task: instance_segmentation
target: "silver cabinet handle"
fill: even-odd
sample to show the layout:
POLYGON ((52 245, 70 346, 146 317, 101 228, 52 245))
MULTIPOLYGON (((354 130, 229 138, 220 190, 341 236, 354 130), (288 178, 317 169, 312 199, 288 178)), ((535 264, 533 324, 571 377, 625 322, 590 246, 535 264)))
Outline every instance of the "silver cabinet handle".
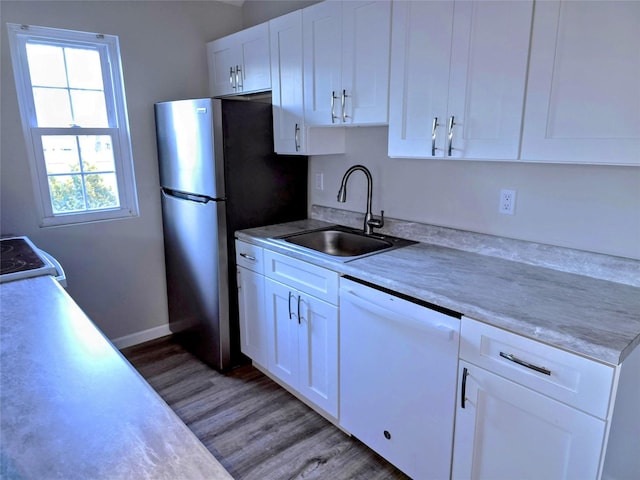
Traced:
POLYGON ((338 117, 335 114, 335 99, 337 98, 335 95, 335 91, 332 91, 331 96, 331 123, 333 124, 338 117))
POLYGON ((241 269, 239 268, 237 268, 237 288, 240 292, 241 288, 241 269))
POLYGON ((436 149, 437 151, 436 144, 436 130, 439 125, 438 121, 438 117, 434 117, 432 125, 432 136, 431 134, 432 142, 431 155, 434 156, 436 155, 436 149))
POLYGON ((240 256, 248 260, 252 261, 256 261, 256 258, 254 256, 244 253, 240 253, 240 256))
POLYGON ((236 87, 234 81, 234 69, 235 68, 231 67, 230 68, 229 80, 231 88, 235 89, 236 87))
POLYGON ((294 295, 290 290, 288 293, 288 302, 289 318, 291 321, 293 314, 291 308, 291 298, 295 296, 294 295))
POLYGON ((342 123, 346 122, 346 119, 349 118, 346 114, 345 108, 346 98, 348 95, 346 94, 346 90, 343 89, 341 97, 341 109, 342 123))
POLYGON ((295 149, 297 153, 300 149, 300 136, 299 138, 300 132, 300 127, 298 123, 295 124, 294 138, 295 148, 295 149))
POLYGON ((243 86, 242 67, 238 65, 236 67, 236 82, 237 88, 242 89, 243 89, 243 86))
POLYGON ((517 364, 533 370, 546 375, 551 375, 551 371, 543 367, 538 366, 518 358, 511 354, 505 353, 501 351, 499 354, 502 357, 508 360, 517 364))
POLYGON ((447 148, 447 156, 451 156, 453 147, 452 148, 453 131, 453 127, 455 124, 454 120, 454 116, 452 115, 449 119, 448 127, 447 148))

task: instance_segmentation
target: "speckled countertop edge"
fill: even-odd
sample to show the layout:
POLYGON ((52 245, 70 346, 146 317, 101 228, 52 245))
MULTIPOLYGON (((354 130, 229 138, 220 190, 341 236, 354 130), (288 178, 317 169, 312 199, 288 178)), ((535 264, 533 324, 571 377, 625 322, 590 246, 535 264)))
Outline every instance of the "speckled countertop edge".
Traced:
MULTIPOLYGON (((501 237, 449 228, 406 221, 386 217, 384 228, 375 230, 389 235, 481 254, 547 268, 640 287, 640 260, 589 252, 562 247, 501 237)), ((363 225, 364 215, 361 213, 317 205, 312 205, 311 218, 327 222, 359 228, 363 225)))
POLYGON ((423 242, 415 245, 370 256, 348 262, 342 262, 329 257, 307 253, 273 238, 296 232, 324 227, 333 224, 319 220, 310 219, 290 223, 244 230, 236 233, 238 238, 305 261, 453 310, 475 319, 610 365, 618 365, 640 342, 640 288, 634 286, 507 259, 423 242))
POLYGON ((52 277, 45 275, 0 284, 0 361, 2 365, 0 372, 0 477, 27 479, 133 479, 146 480, 169 479, 233 479, 229 473, 140 375, 112 345, 52 277))

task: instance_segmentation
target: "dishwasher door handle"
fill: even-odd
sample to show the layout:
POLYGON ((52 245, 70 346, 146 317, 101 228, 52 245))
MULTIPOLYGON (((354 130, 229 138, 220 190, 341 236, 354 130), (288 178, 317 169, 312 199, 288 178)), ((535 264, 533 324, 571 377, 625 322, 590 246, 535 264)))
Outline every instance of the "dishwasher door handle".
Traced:
POLYGON ((422 330, 437 331, 445 336, 452 341, 457 331, 445 324, 439 323, 433 323, 415 318, 414 316, 404 315, 400 312, 389 309, 377 303, 375 303, 358 295, 355 291, 343 289, 341 293, 348 295, 347 301, 349 301, 356 306, 365 310, 379 317, 414 328, 422 330))

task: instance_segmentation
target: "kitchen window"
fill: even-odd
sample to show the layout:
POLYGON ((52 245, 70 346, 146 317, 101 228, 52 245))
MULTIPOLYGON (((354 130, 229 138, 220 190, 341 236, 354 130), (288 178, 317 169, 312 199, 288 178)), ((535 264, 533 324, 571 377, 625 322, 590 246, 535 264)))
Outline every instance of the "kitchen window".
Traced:
POLYGON ((43 226, 50 226, 136 216, 138 211, 123 80, 117 36, 16 24, 7 24, 18 99, 33 181, 43 226))

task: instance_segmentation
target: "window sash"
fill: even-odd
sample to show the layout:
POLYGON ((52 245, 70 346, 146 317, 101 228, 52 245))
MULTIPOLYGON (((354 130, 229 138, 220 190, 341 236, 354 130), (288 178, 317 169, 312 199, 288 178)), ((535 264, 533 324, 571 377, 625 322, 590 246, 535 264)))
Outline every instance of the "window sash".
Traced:
MULTIPOLYGON (((43 204, 42 208, 46 217, 77 215, 84 213, 93 214, 100 210, 120 210, 126 195, 127 188, 124 181, 122 158, 115 154, 120 148, 118 129, 108 128, 83 128, 71 127, 69 128, 32 128, 31 132, 38 173, 39 190, 47 195, 42 195, 43 204), (49 177, 63 174, 51 174, 47 171, 47 167, 42 138, 49 136, 107 136, 111 138, 113 152, 114 170, 118 193, 119 206, 110 208, 81 210, 70 212, 54 212, 51 197, 51 193, 49 185, 49 177)), ((93 174, 95 172, 74 172, 74 174, 83 175, 93 174)), ((80 162, 87 162, 81 156, 80 162)))
POLYGON ((41 218, 41 226, 58 225, 127 217, 139 215, 132 160, 123 80, 121 68, 118 40, 115 36, 12 24, 7 24, 9 32, 10 45, 23 128, 28 151, 33 183, 41 218), (92 128, 72 127, 50 128, 38 127, 26 49, 28 42, 75 48, 90 48, 99 52, 102 72, 104 93, 109 127, 103 128, 92 128), (65 213, 54 212, 52 203, 42 138, 48 135, 107 135, 112 139, 114 167, 120 207, 113 208, 85 210, 65 213))

